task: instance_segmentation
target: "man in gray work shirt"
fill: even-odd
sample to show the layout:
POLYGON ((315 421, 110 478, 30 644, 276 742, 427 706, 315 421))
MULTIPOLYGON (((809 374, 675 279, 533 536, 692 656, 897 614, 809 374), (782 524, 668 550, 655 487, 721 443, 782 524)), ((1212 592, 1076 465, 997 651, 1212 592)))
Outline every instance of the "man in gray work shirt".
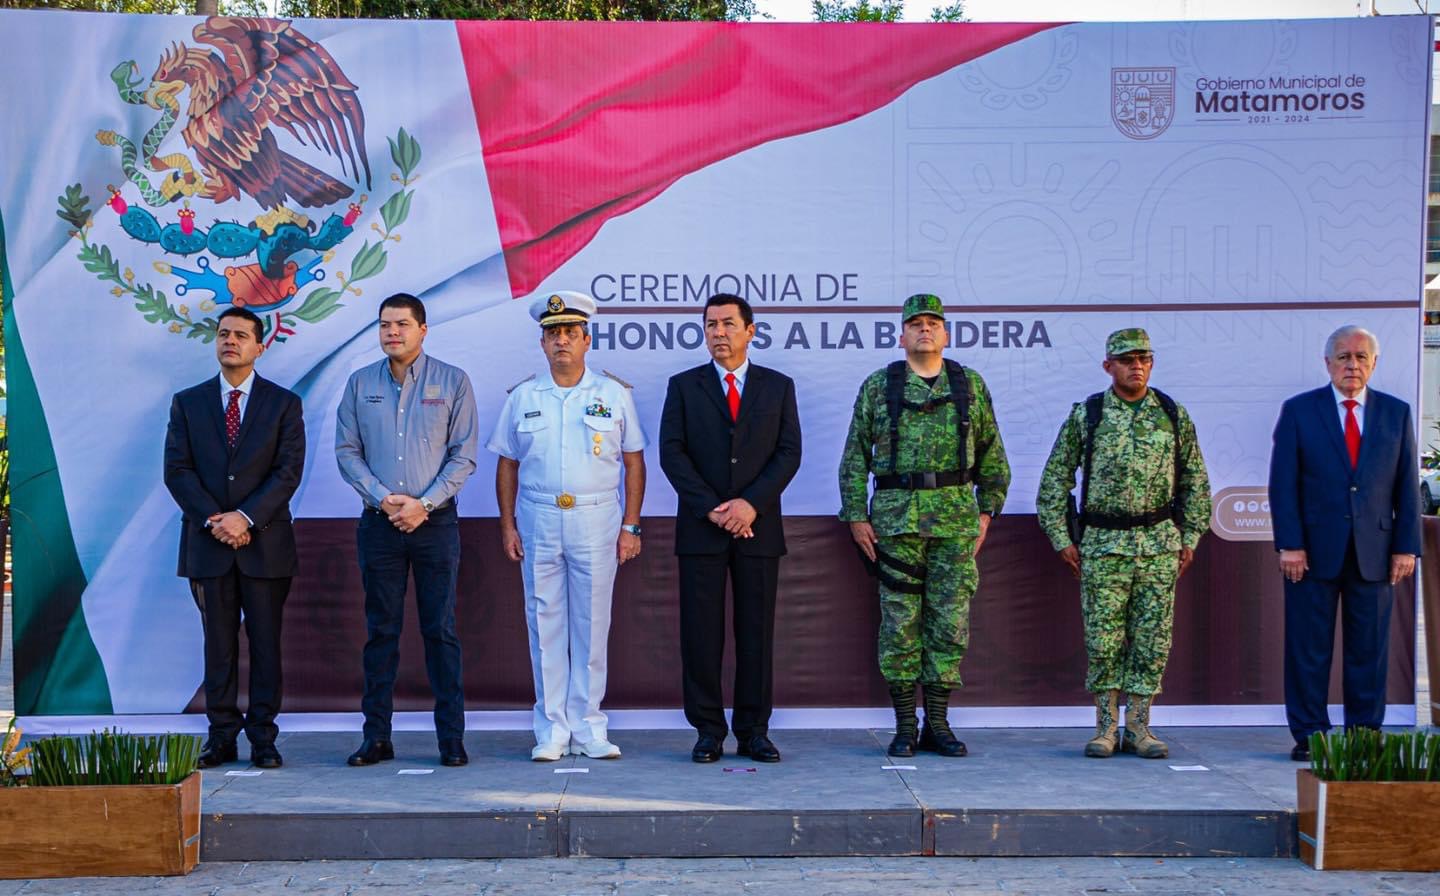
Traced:
POLYGON ((337 410, 336 455, 342 476, 361 496, 365 505, 357 530, 358 556, 364 585, 367 640, 364 649, 364 743, 347 761, 356 767, 394 758, 390 726, 408 570, 413 568, 418 616, 424 643, 427 673, 435 699, 434 713, 441 763, 457 767, 469 761, 462 741, 465 727, 461 656, 454 611, 460 544, 455 497, 476 466, 477 416, 470 379, 462 370, 425 355, 421 348, 427 330, 424 304, 411 294, 398 293, 382 301, 379 311, 379 337, 386 358, 352 373, 337 410))

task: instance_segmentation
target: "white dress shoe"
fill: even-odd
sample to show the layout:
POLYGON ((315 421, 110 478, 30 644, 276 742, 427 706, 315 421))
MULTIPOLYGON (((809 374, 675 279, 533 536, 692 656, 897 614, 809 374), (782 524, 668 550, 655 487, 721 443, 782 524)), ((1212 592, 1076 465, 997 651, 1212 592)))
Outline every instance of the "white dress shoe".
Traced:
POLYGON ((531 757, 532 761, 552 762, 557 761, 566 755, 567 749, 565 745, 555 744, 542 744, 534 747, 531 752, 531 757))
POLYGON ((570 751, 574 755, 581 755, 594 759, 617 759, 621 757, 621 751, 619 747, 604 739, 599 739, 589 743, 572 745, 570 751))

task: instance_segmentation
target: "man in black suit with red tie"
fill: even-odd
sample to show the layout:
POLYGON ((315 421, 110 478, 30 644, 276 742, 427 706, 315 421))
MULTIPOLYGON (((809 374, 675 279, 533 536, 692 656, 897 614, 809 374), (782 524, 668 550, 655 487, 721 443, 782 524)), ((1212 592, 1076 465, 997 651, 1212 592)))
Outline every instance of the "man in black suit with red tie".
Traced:
POLYGON ((780 753, 767 735, 772 706, 772 654, 779 559, 785 552, 780 496, 801 464, 801 434, 793 381, 782 373, 750 363, 747 350, 756 333, 751 305, 737 295, 717 294, 708 299, 704 312, 706 340, 713 361, 671 377, 662 413, 660 437, 660 465, 678 495, 675 550, 678 555, 684 704, 687 718, 700 734, 691 756, 696 763, 719 760, 727 731, 721 677, 725 638, 725 587, 728 574, 733 589, 736 675, 732 724, 740 755, 762 762, 779 762, 780 753))
POLYGON ((220 374, 173 396, 164 454, 164 482, 183 513, 177 575, 189 578, 204 628, 204 680, 209 736, 198 761, 202 769, 237 760, 237 736, 243 728, 251 745, 251 762, 259 768, 279 768, 283 761, 275 745, 282 690, 280 637, 282 609, 297 563, 289 502, 302 477, 306 444, 301 399, 294 393, 256 375, 253 366, 264 350, 262 320, 247 309, 229 308, 219 316, 215 341, 220 374), (238 710, 238 633, 242 612, 249 644, 249 707, 245 716, 238 710))

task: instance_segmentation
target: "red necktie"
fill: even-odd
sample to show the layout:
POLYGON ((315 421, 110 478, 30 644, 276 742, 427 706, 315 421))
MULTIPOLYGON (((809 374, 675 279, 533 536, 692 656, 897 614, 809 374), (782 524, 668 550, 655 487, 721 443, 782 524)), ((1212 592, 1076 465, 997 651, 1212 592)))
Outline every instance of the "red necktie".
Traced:
POLYGON ((227 442, 229 447, 233 448, 236 443, 241 422, 239 400, 242 394, 241 390, 236 389, 229 392, 229 399, 225 414, 225 422, 227 442))
POLYGON ((1345 441, 1352 469, 1358 465, 1358 461, 1361 439, 1361 433, 1354 410, 1358 402, 1352 399, 1347 399, 1342 402, 1346 409, 1344 428, 1345 441))
POLYGON ((734 373, 727 373, 724 379, 727 385, 726 397, 732 421, 737 420, 740 406, 740 395, 736 385, 736 379, 734 373))

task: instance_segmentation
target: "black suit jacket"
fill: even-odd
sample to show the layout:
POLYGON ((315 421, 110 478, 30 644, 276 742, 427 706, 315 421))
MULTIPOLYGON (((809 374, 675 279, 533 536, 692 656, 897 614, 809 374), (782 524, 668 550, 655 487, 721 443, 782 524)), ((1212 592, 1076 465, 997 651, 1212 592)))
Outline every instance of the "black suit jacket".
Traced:
POLYGON ((237 563, 242 574, 258 578, 281 578, 295 575, 297 562, 289 502, 302 477, 306 444, 301 400, 296 394, 256 375, 234 449, 228 448, 218 375, 173 396, 164 450, 164 482, 183 513, 177 575, 194 579, 223 576, 237 563), (235 510, 243 511, 252 521, 251 542, 237 551, 217 540, 205 525, 211 515, 235 510))
POLYGON ((751 363, 742 393, 738 420, 731 422, 723 386, 712 362, 671 377, 662 413, 659 450, 662 469, 678 495, 675 546, 676 554, 712 554, 727 551, 733 536, 708 520, 708 512, 730 498, 743 498, 755 507, 758 515, 752 526, 753 538, 736 540, 740 553, 758 556, 781 556, 785 553, 780 494, 798 470, 801 457, 801 433, 793 380, 777 371, 751 363))

